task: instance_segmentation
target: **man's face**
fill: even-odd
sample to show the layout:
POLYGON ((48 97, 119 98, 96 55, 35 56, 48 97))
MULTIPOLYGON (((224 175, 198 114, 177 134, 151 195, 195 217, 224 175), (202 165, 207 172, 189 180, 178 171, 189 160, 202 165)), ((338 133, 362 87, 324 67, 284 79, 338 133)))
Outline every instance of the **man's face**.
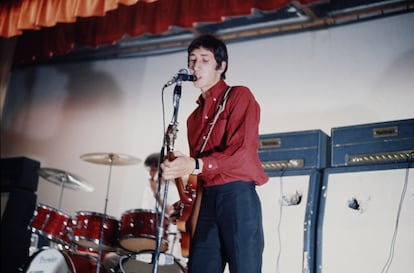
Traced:
POLYGON ((197 81, 194 82, 194 86, 201 89, 202 91, 206 91, 216 84, 221 78, 221 74, 225 67, 226 63, 224 61, 217 70, 217 63, 212 52, 202 47, 192 50, 189 56, 189 68, 191 73, 197 77, 197 81))

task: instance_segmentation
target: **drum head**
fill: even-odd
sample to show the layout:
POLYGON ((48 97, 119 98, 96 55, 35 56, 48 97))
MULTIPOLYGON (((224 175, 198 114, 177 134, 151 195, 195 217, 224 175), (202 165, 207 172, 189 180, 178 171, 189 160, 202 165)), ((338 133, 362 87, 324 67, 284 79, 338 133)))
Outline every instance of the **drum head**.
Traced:
POLYGON ((59 250, 51 248, 46 249, 42 249, 32 255, 30 260, 24 267, 22 272, 28 272, 28 273, 32 272, 55 273, 64 273, 73 272, 74 270, 68 267, 66 260, 63 254, 59 250))
MULTIPOLYGON (((144 251, 133 255, 127 256, 122 256, 118 267, 116 271, 118 273, 126 272, 127 273, 133 273, 137 272, 142 273, 149 273, 153 272, 154 263, 152 263, 154 252, 150 251, 144 251)), ((176 260, 171 254, 167 254, 161 253, 160 256, 158 266, 158 273, 185 273, 184 269, 176 260)))

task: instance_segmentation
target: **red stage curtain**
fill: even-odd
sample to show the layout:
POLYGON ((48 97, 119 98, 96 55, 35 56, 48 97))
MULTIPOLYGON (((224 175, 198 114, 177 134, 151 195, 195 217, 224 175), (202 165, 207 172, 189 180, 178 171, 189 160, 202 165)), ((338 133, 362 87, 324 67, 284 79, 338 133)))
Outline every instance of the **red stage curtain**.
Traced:
POLYGON ((160 34, 168 31, 171 26, 190 28, 201 22, 216 22, 230 16, 241 16, 251 14, 253 9, 268 11, 279 9, 292 2, 307 5, 322 0, 299 0, 295 1, 283 0, 210 0, 203 1, 191 0, 157 0, 153 1, 141 0, 20 0, 18 5, 14 5, 15 1, 9 0, 9 3, 0 4, 0 36, 5 37, 20 35, 16 51, 16 61, 49 57, 54 55, 67 53, 76 45, 96 47, 100 45, 114 43, 126 35, 134 37, 148 33, 153 34, 160 34))
MULTIPOLYGON (((58 22, 69 23, 75 23, 78 17, 103 16, 109 11, 117 9, 119 4, 128 5, 136 4, 139 0, 2 0, 0 3, 0 36, 7 38, 22 34, 25 29, 39 29, 43 27, 48 27, 55 26, 58 22)), ((155 0, 145 2, 152 2, 157 0, 155 0)))

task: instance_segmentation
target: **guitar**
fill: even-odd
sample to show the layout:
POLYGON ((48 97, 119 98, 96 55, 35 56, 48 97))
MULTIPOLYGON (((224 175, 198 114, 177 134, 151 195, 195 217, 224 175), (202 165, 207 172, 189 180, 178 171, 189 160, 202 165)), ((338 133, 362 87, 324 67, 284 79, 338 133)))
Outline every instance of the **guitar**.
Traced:
MULTIPOLYGON (((181 200, 174 204, 174 209, 179 212, 179 216, 176 221, 177 227, 181 234, 181 252, 183 257, 189 257, 190 244, 192 235, 195 229, 198 215, 199 206, 201 199, 201 188, 198 184, 197 177, 196 175, 189 175, 185 188, 181 177, 175 179, 175 183, 181 200)), ((171 161, 175 160, 174 149, 174 143, 176 136, 177 129, 176 124, 169 124, 166 134, 167 158, 171 161)))

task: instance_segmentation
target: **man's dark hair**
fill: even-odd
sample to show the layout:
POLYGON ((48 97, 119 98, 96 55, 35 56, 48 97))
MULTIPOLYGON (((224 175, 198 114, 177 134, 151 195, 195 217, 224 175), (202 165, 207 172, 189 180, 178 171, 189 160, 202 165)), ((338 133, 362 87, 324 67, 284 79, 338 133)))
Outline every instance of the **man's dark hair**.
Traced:
MULTIPOLYGON (((190 56, 191 52, 195 49, 202 47, 212 52, 214 55, 217 65, 216 69, 220 68, 223 61, 227 64, 225 69, 221 75, 221 80, 226 78, 225 74, 227 70, 228 66, 228 57, 227 48, 225 44, 222 40, 215 36, 210 34, 204 34, 194 39, 188 47, 188 57, 190 56)), ((188 63, 189 65, 189 58, 188 63)))
POLYGON ((144 164, 146 167, 158 167, 158 165, 160 157, 160 153, 153 153, 146 157, 144 164))

